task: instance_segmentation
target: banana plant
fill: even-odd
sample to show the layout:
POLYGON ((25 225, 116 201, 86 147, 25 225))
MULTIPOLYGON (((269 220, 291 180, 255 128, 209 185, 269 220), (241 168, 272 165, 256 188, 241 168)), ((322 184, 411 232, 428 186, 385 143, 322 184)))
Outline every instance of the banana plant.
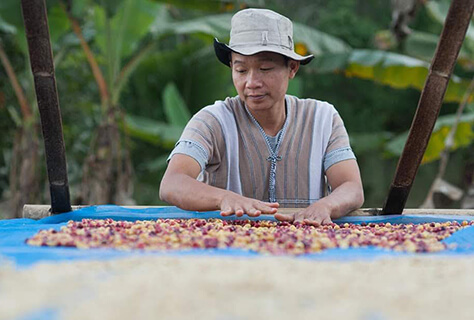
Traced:
MULTIPOLYGON (((429 64, 434 54, 439 39, 438 35, 413 30, 405 41, 404 54, 382 50, 362 49, 355 49, 346 54, 317 56, 314 62, 305 69, 311 73, 342 72, 348 77, 355 77, 369 80, 398 89, 409 88, 422 89, 429 70, 429 64)), ((423 159, 422 163, 427 163, 438 159, 445 145, 444 141, 449 131, 456 123, 454 114, 440 118, 434 130, 423 159)), ((474 137, 471 133, 471 126, 472 106, 469 106, 466 114, 461 117, 461 121, 454 137, 455 141, 451 148, 451 151, 468 146, 474 141, 474 137)), ((448 103, 462 103, 469 88, 471 80, 452 75, 445 96, 444 101, 448 103)), ((458 64, 467 71, 474 69, 474 29, 471 23, 458 59, 458 64)), ((435 22, 442 26, 449 7, 449 1, 429 1, 426 5, 426 10, 435 22)), ((387 141, 386 150, 386 155, 400 155, 409 132, 407 131, 387 141)), ((376 37, 389 39, 388 31, 380 31, 376 37)), ((471 102, 474 98, 472 91, 467 98, 471 102)))
POLYGON ((163 91, 163 99, 162 103, 167 121, 159 121, 148 118, 136 116, 128 114, 125 118, 126 129, 131 136, 141 139, 154 144, 172 148, 181 135, 183 129, 191 117, 190 112, 176 86, 173 82, 168 83, 163 91))
MULTIPOLYGON (((459 117, 453 114, 440 117, 437 122, 423 158, 422 163, 427 163, 433 161, 438 160, 446 146, 446 140, 450 131, 455 130, 452 143, 447 151, 453 151, 457 149, 469 146, 474 140, 473 128, 474 122, 474 106, 471 104, 465 108, 466 112, 459 117)), ((414 31, 407 39, 406 48, 406 52, 411 55, 430 61, 435 51, 438 40, 438 36, 432 34, 419 32, 414 31)), ((460 85, 454 85, 451 81, 444 101, 459 102, 460 106, 467 101, 472 101, 474 98, 471 90, 469 84, 471 80, 452 77, 460 85), (453 99, 455 95, 460 98, 453 99)), ((471 22, 466 34, 462 48, 458 58, 458 64, 467 71, 474 71, 474 24, 471 22)), ((449 9, 450 2, 444 0, 440 1, 429 1, 426 5, 426 11, 433 21, 442 26, 449 9)), ((387 145, 387 152, 397 155, 401 154, 404 142, 406 139, 408 132, 404 132, 387 145)))
MULTIPOLYGON (((163 91, 162 103, 166 118, 166 122, 154 120, 148 118, 130 115, 126 115, 125 119, 126 129, 130 136, 146 141, 152 144, 159 145, 171 149, 179 138, 185 126, 191 118, 190 112, 182 96, 173 82, 168 83, 163 91)), ((153 170, 162 170, 166 165, 166 161, 167 155, 147 164, 148 169, 153 170)))
POLYGON ((84 163, 80 201, 88 204, 109 203, 132 204, 132 167, 126 136, 122 136, 119 127, 125 116, 120 105, 120 98, 127 81, 139 64, 155 50, 157 43, 151 35, 151 27, 155 20, 164 24, 168 18, 165 6, 148 1, 142 0, 138 1, 126 0, 113 2, 83 0, 73 2, 72 5, 61 1, 61 7, 67 15, 71 27, 77 37, 86 56, 95 79, 101 102, 99 125, 92 139, 89 154, 84 163), (84 35, 84 29, 88 28, 88 23, 92 24, 91 29, 95 31, 89 42, 84 35), (79 17, 87 19, 82 22, 79 17))
MULTIPOLYGON (((429 63, 420 59, 402 54, 387 51, 366 49, 354 49, 348 53, 340 54, 334 56, 328 55, 317 56, 314 61, 304 70, 313 73, 342 72, 348 77, 355 77, 372 81, 398 89, 413 88, 422 90, 429 70, 429 63)), ((444 99, 445 102, 461 102, 470 82, 469 80, 453 75, 450 80, 444 99)))

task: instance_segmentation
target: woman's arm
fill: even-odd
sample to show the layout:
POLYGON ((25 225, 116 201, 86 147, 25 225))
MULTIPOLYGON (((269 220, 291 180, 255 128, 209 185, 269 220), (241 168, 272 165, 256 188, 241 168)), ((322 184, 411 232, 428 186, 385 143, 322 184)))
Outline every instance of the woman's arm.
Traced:
POLYGON ((200 211, 220 210, 223 216, 235 214, 239 217, 246 213, 250 216, 258 216, 261 214, 273 214, 277 211, 278 203, 270 203, 244 197, 233 192, 208 185, 196 179, 201 171, 201 168, 197 161, 191 157, 183 154, 175 154, 171 159, 160 186, 160 199, 185 210, 200 211))

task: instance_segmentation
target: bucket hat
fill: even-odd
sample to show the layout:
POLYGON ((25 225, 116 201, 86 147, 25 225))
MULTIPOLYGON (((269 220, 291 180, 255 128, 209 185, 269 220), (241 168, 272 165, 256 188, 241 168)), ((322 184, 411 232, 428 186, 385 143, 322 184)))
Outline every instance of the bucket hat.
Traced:
POLYGON ((229 45, 219 42, 217 38, 214 41, 214 46, 215 52, 219 60, 225 65, 230 66, 230 52, 235 52, 244 55, 251 55, 266 51, 277 53, 300 62, 304 65, 310 62, 314 57, 313 55, 301 56, 294 51, 293 32, 293 25, 290 19, 271 10, 265 9, 245 9, 238 12, 232 17, 230 37, 229 45))

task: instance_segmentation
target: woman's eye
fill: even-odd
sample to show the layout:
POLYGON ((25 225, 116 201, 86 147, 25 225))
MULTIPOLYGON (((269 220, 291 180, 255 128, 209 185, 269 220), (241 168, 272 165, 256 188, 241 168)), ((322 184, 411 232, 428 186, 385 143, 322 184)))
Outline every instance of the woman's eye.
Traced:
POLYGON ((247 71, 245 70, 236 70, 237 73, 244 73, 247 71))
POLYGON ((273 69, 274 68, 262 68, 259 70, 264 71, 269 71, 273 69))

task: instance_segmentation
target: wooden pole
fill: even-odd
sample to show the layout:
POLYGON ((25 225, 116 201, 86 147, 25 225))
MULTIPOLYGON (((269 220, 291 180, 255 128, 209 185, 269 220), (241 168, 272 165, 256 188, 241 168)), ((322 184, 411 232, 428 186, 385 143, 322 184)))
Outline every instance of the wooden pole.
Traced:
POLYGON ((383 210, 383 214, 401 214, 404 208, 412 185, 420 164, 436 121, 444 98, 445 92, 470 21, 474 7, 474 0, 452 0, 445 22, 443 30, 423 89, 420 98, 416 113, 409 132, 408 138, 398 164, 383 210))
POLYGON ((47 169, 50 187, 51 201, 51 209, 52 213, 59 213, 71 211, 69 188, 67 174, 66 160, 61 118, 54 71, 53 57, 51 47, 45 0, 22 0, 21 2, 27 40, 28 44, 31 67, 34 78, 36 95, 40 114, 43 135, 45 147, 47 169))

